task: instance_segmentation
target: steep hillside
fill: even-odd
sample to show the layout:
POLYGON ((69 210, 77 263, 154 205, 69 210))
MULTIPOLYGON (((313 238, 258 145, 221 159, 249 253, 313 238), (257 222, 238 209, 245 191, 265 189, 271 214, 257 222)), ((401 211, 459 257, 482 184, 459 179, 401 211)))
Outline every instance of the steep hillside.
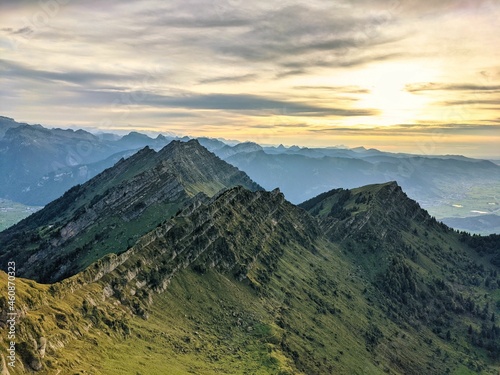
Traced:
POLYGON ((139 149, 120 152, 112 155, 98 162, 80 164, 73 166, 62 167, 44 175, 32 183, 29 188, 23 191, 19 196, 20 201, 27 201, 40 202, 40 204, 46 204, 58 198, 75 185, 83 184, 100 173, 116 164, 120 159, 129 157, 139 151, 139 149))
MULTIPOLYGON (((500 342, 496 316, 500 307, 498 291, 500 287, 496 258, 500 253, 500 249, 487 249, 479 240, 477 246, 471 246, 472 237, 464 233, 460 234, 437 221, 406 196, 395 182, 385 184, 376 185, 350 190, 338 189, 323 194, 300 205, 320 220, 323 232, 333 241, 346 250, 352 262, 358 266, 383 297, 378 300, 380 309, 395 322, 403 322, 412 326, 430 329, 437 337, 451 342, 456 350, 466 342, 473 346, 485 349, 490 356, 498 360, 500 353, 500 342)), ((487 241, 489 237, 475 237, 487 241)))
POLYGON ((84 184, 76 186, 40 211, 0 234, 0 260, 10 259, 19 262, 19 275, 45 282, 50 282, 75 274, 94 261, 109 253, 120 253, 133 245, 138 238, 156 226, 160 222, 173 215, 197 194, 212 196, 222 189, 239 185, 255 190, 261 189, 242 172, 221 160, 194 141, 185 143, 174 141, 158 152, 145 148, 128 159, 124 159, 84 184))
POLYGON ((119 154, 124 155, 133 150, 137 150, 147 146, 159 150, 176 138, 161 135, 154 139, 142 134, 133 132, 123 137, 110 134, 98 136, 83 130, 48 129, 40 125, 30 125, 23 123, 19 123, 10 118, 0 116, 0 198, 4 198, 30 205, 44 205, 61 195, 70 187, 86 181, 94 175, 103 171, 109 165, 109 161, 119 154), (93 175, 88 173, 88 168, 97 171, 93 175))
POLYGON ((229 163, 244 171, 255 181, 268 190, 279 187, 290 202, 297 204, 315 196, 334 187, 352 188, 370 183, 374 183, 381 180, 381 174, 375 170, 374 165, 359 159, 349 158, 329 157, 315 158, 292 154, 280 154, 274 155, 268 154, 263 151, 255 151, 236 154, 225 159, 229 163))
MULTIPOLYGON (((333 191, 303 205, 312 215, 286 201, 280 192, 249 191, 239 187, 226 190, 210 198, 201 194, 173 217, 167 218, 121 255, 109 254, 79 274, 50 286, 18 279, 18 322, 17 353, 20 364, 10 374, 21 374, 36 370, 40 374, 64 373, 135 374, 398 374, 497 374, 499 364, 497 315, 500 304, 498 270, 490 261, 490 253, 482 258, 461 236, 435 221, 404 195, 398 185, 392 183, 345 191, 333 191)), ((0 321, 5 328, 7 303, 5 297, 1 302, 0 321)), ((0 342, 3 351, 7 350, 5 342, 0 342)))
POLYGON ((17 126, 26 125, 24 124, 16 122, 14 119, 8 117, 2 116, 0 116, 0 139, 4 137, 5 134, 9 129, 19 127, 17 126))

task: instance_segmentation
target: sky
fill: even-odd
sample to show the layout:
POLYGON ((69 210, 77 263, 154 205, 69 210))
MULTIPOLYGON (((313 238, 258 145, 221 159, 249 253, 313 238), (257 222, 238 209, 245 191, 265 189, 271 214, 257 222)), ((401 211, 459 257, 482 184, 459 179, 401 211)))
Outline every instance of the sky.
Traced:
POLYGON ((387 151, 427 154, 453 154, 500 159, 500 0, 316 0, 300 1, 186 0, 152 1, 2 0, 0 4, 0 114, 23 122, 38 123, 48 127, 76 128, 125 134, 131 131, 197 136, 219 137, 277 145, 372 147, 387 151))

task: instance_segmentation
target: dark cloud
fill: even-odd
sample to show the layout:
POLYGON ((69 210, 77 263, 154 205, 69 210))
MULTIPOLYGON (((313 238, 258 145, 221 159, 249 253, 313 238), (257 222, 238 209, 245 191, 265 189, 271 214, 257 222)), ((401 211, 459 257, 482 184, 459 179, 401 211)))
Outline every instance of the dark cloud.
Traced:
POLYGON ((302 75, 307 74, 307 71, 304 69, 295 69, 291 70, 285 70, 276 74, 275 77, 279 79, 282 78, 290 77, 291 76, 302 75))
POLYGON ((33 33, 33 29, 31 27, 27 26, 16 30, 14 30, 10 33, 15 35, 20 34, 24 35, 25 34, 29 34, 33 33))
POLYGON ((10 27, 8 28, 4 28, 0 29, 2 31, 10 35, 16 35, 27 36, 33 33, 34 31, 30 26, 27 26, 23 27, 15 29, 10 27))
POLYGON ((398 53, 382 54, 377 55, 367 54, 363 52, 359 53, 357 57, 353 57, 352 54, 344 51, 339 51, 339 55, 329 56, 320 56, 310 59, 306 59, 302 61, 286 62, 282 64, 282 68, 294 68, 298 70, 301 69, 320 67, 321 68, 352 67, 360 66, 379 61, 385 61, 398 58, 403 55, 398 53))
POLYGON ((112 74, 96 72, 74 71, 58 72, 33 69, 21 64, 6 60, 0 60, 0 71, 10 78, 17 78, 33 80, 66 82, 68 83, 85 85, 94 83, 111 82, 129 81, 133 78, 129 75, 112 74))
POLYGON ((305 90, 314 90, 329 91, 342 93, 353 94, 366 94, 370 93, 370 90, 361 87, 355 86, 295 86, 294 89, 305 90))
POLYGON ((256 79, 259 76, 256 74, 244 74, 246 75, 230 76, 224 76, 205 79, 201 80, 200 83, 203 84, 215 83, 234 82, 242 82, 256 79))
POLYGON ((194 14, 190 16, 178 17, 166 14, 156 18, 152 25, 184 29, 215 28, 231 28, 248 26, 252 24, 252 20, 239 17, 219 17, 216 15, 210 16, 206 14, 196 16, 194 14))
POLYGON ((405 88, 408 92, 439 91, 462 91, 485 92, 500 92, 500 85, 484 85, 461 83, 463 84, 450 84, 434 83, 430 82, 428 83, 420 83, 407 85, 405 88))
POLYGON ((199 95, 194 94, 189 96, 181 97, 151 96, 145 102, 150 105, 206 110, 252 111, 269 111, 282 110, 286 115, 297 116, 307 116, 311 115, 319 116, 323 115, 334 116, 370 116, 375 115, 379 112, 369 109, 353 109, 327 108, 300 103, 278 100, 255 95, 233 94, 213 94, 199 95))
MULTIPOLYGON (((487 105, 500 106, 500 99, 483 100, 479 99, 473 99, 469 100, 456 100, 441 102, 439 104, 447 106, 454 106, 461 105, 459 106, 478 105, 487 105)), ((498 110, 500 108, 490 108, 492 109, 496 109, 498 110)))
POLYGON ((416 17, 433 16, 455 12, 461 12, 465 11, 470 12, 487 10, 493 7, 495 2, 490 0, 442 0, 438 2, 434 0, 350 0, 357 7, 376 9, 382 12, 394 15, 403 15, 407 17, 416 17))
POLYGON ((459 135, 473 135, 477 134, 490 135, 494 135, 500 133, 500 125, 457 124, 430 125, 412 124, 404 124, 402 125, 396 125, 388 127, 378 127, 367 129, 363 127, 345 127, 341 126, 337 127, 334 126, 330 127, 310 128, 308 131, 312 133, 327 133, 339 133, 371 135, 376 135, 380 136, 385 135, 389 136, 411 134, 436 134, 459 135))
POLYGON ((254 95, 240 94, 200 94, 183 92, 170 95, 161 95, 144 91, 128 91, 119 94, 107 91, 83 90, 71 90, 71 97, 79 96, 81 102, 90 105, 114 105, 118 110, 122 107, 141 106, 160 108, 181 108, 189 110, 214 110, 243 112, 258 116, 275 115, 278 111, 281 115, 290 116, 336 116, 340 117, 369 116, 377 115, 378 111, 371 109, 349 109, 317 106, 309 104, 254 95))
POLYGON ((365 49, 400 40, 403 36, 389 34, 389 26, 395 23, 396 19, 347 10, 333 3, 326 9, 309 4, 305 5, 287 5, 286 2, 258 4, 246 8, 244 3, 240 2, 238 7, 225 6, 223 16, 212 3, 191 1, 186 4, 172 4, 173 10, 150 10, 136 15, 134 32, 139 32, 149 47, 158 43, 188 46, 194 51, 209 52, 220 58, 227 57, 242 60, 247 63, 264 62, 282 65, 296 61, 299 56, 309 61, 309 65, 352 66, 370 61, 371 56, 377 58, 380 54, 367 54, 365 49), (154 40, 147 38, 147 33, 153 32, 161 37, 154 40), (185 29, 196 29, 206 28, 205 32, 196 34, 185 29), (315 55, 329 55, 331 59, 319 58, 315 55), (176 40, 167 38, 169 34, 175 34, 176 40), (344 61, 340 63, 333 63, 340 58, 344 61))

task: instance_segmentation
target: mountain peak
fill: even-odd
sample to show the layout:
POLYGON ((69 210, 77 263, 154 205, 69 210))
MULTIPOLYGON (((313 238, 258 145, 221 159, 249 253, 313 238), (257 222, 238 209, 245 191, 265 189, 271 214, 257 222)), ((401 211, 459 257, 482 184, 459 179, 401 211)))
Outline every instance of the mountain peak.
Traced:
POLYGON ((369 185, 350 190, 342 189, 335 189, 320 195, 301 204, 300 206, 319 218, 325 230, 331 238, 336 240, 359 236, 360 232, 368 233, 375 238, 384 237, 388 230, 398 228, 402 231, 408 230, 412 223, 423 223, 436 222, 415 201, 409 198, 395 181, 369 185))
POLYGON ((178 210, 187 205, 201 192, 210 198, 222 190, 236 186, 242 186, 252 191, 263 190, 243 172, 223 161, 199 144, 196 139, 188 142, 173 141, 158 152, 147 146, 132 156, 119 162, 82 185, 74 187, 64 195, 24 221, 0 234, 1 259, 7 257, 16 258, 22 266, 19 270, 19 275, 46 282, 52 282, 80 271, 98 258, 110 253, 120 253, 133 245, 148 229, 157 225, 175 214, 178 210), (37 272, 33 263, 47 258, 44 273, 37 272), (23 230, 33 235, 25 237, 27 242, 14 240, 23 230), (46 228, 43 235, 39 235, 41 228, 46 228), (87 253, 90 248, 94 249, 92 255, 87 253))

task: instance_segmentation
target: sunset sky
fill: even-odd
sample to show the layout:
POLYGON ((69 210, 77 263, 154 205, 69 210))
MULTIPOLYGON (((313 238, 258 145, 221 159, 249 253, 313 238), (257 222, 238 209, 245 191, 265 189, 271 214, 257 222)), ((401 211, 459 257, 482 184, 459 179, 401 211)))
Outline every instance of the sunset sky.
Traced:
POLYGON ((2 0, 0 4, 0 114, 28 123, 126 133, 132 130, 255 141, 260 143, 311 146, 361 146, 423 154, 462 154, 475 157, 500 158, 500 0, 431 0, 357 0, 259 1, 225 0, 209 2, 204 0, 139 1, 2 0))

